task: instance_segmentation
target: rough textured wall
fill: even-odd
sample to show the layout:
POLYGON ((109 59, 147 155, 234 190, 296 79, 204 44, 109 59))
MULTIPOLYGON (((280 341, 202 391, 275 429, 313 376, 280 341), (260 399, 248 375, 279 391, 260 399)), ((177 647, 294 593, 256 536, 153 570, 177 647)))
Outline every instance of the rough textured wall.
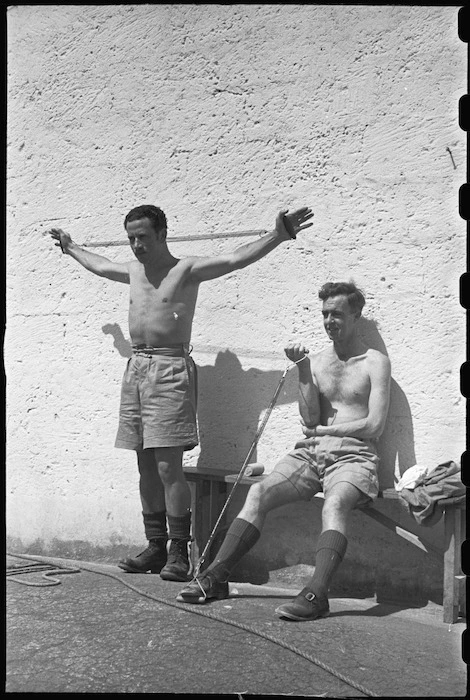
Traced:
MULTIPOLYGON (((8 416, 7 449, 8 532, 22 544, 80 541, 104 547, 143 540, 134 454, 113 448, 121 377, 128 352, 127 287, 94 277, 60 253, 42 233, 50 225, 65 227, 79 243, 124 239, 123 218, 130 208, 145 201, 159 204, 167 214, 171 236, 271 228, 278 209, 309 204, 315 211, 314 227, 251 267, 201 287, 193 334, 194 356, 199 365, 201 448, 187 455, 188 462, 239 468, 284 367, 283 346, 290 339, 303 339, 315 350, 325 344, 316 290, 325 281, 352 277, 368 296, 361 332, 372 345, 387 349, 393 366, 392 405, 383 444, 382 484, 393 484, 393 472, 413 465, 459 458, 464 448, 464 403, 459 391, 459 368, 464 359, 464 313, 458 302, 458 278, 464 270, 465 226, 457 211, 457 192, 465 177, 465 139, 457 124, 457 101, 465 91, 466 46, 458 40, 456 7, 264 5, 215 5, 13 6, 9 9, 7 311, 5 350, 8 416)), ((260 441, 257 457, 269 469, 299 435, 294 371, 260 441)), ((170 244, 175 255, 214 255, 245 241, 221 239, 170 244)), ((125 246, 96 251, 122 261, 130 257, 125 246)))

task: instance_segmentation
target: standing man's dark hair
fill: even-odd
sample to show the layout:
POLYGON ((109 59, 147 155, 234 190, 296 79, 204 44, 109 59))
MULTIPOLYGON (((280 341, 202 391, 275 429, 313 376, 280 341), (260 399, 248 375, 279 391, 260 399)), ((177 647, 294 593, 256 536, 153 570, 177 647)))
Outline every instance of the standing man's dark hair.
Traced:
POLYGON ((124 222, 124 228, 127 228, 127 222, 139 220, 146 218, 150 221, 156 233, 161 235, 164 240, 166 238, 167 224, 167 220, 165 214, 160 208, 153 205, 140 205, 130 210, 126 216, 124 222))
POLYGON ((351 311, 361 313, 365 303, 365 298, 363 292, 352 282, 328 282, 323 285, 319 291, 318 296, 323 301, 332 297, 343 295, 347 296, 348 301, 351 311))

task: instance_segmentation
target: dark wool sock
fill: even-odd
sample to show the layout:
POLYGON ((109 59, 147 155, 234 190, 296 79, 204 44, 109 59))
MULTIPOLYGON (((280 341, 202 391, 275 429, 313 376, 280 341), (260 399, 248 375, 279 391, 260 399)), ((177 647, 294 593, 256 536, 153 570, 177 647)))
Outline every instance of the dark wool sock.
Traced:
POLYGON ((340 531, 328 530, 321 533, 317 542, 315 568, 314 574, 307 584, 308 588, 318 595, 327 595, 329 586, 332 578, 343 558, 347 547, 347 539, 340 531))
POLYGON ((167 530, 166 511, 161 512, 147 513, 142 513, 143 517, 144 527, 146 537, 149 541, 155 539, 167 539, 167 530))
POLYGON ((211 572, 217 580, 222 581, 227 580, 231 570, 240 559, 252 548, 259 538, 261 533, 257 528, 247 521, 237 517, 232 523, 214 560, 204 573, 211 572))
POLYGON ((185 515, 181 516, 177 516, 167 515, 169 530, 169 538, 174 540, 179 539, 190 539, 191 517, 191 513, 189 510, 185 515))

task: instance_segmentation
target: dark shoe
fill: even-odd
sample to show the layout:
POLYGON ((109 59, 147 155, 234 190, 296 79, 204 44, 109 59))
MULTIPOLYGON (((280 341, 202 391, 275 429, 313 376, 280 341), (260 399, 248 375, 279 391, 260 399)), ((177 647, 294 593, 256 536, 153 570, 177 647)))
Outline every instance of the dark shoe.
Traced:
POLYGON ((188 576, 190 567, 188 552, 188 545, 189 539, 185 538, 186 539, 172 539, 169 550, 167 562, 160 572, 160 576, 163 580, 174 581, 179 581, 183 582, 188 580, 188 576))
POLYGON ((150 540, 148 548, 133 558, 127 558, 118 562, 118 567, 129 573, 145 573, 149 571, 153 574, 158 574, 164 566, 167 560, 166 540, 160 539, 150 540))
POLYGON ((330 614, 328 599, 325 597, 317 597, 309 588, 304 588, 294 600, 277 608, 275 612, 282 618, 298 621, 308 621, 326 617, 330 614))
POLYGON ((228 582, 221 582, 212 578, 210 574, 206 575, 202 574, 201 578, 196 578, 185 588, 177 596, 176 600, 180 602, 199 604, 203 604, 210 599, 224 599, 229 597, 228 582))

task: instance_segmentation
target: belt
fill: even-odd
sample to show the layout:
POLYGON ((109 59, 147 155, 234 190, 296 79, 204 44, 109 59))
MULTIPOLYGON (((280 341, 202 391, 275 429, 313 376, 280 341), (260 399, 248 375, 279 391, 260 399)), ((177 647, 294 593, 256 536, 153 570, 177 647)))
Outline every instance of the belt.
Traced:
POLYGON ((132 345, 133 354, 142 355, 159 355, 179 357, 183 357, 191 352, 189 344, 185 343, 181 344, 178 344, 166 346, 148 346, 143 344, 132 345))

